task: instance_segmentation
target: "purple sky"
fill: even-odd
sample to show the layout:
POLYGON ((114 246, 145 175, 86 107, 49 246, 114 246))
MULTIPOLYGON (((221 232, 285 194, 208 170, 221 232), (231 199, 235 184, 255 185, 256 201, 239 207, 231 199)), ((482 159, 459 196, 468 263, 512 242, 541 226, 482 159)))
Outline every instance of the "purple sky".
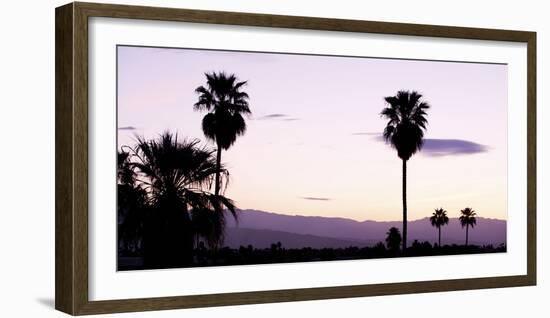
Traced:
POLYGON ((205 82, 204 72, 223 71, 236 74, 240 80, 247 80, 252 116, 247 122, 249 131, 221 156, 232 176, 226 195, 235 200, 239 207, 289 214, 339 216, 362 220, 399 220, 401 216, 401 163, 394 150, 381 141, 380 134, 387 122, 378 115, 385 105, 383 98, 403 89, 419 91, 431 105, 425 148, 408 162, 408 207, 411 220, 431 215, 433 208, 444 207, 453 218, 466 206, 472 206, 480 216, 506 219, 506 177, 507 67, 503 65, 341 57, 130 47, 118 47, 118 105, 119 145, 132 145, 136 134, 152 138, 167 130, 206 141, 201 130, 202 113, 194 112, 192 108, 197 99, 194 89, 205 82))

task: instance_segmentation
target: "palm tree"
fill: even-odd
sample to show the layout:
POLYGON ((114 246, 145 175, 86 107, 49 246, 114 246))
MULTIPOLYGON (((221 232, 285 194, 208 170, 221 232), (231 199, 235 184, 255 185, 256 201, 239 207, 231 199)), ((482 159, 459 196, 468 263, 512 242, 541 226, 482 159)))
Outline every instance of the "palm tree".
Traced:
POLYGON ((391 227, 386 234, 387 235, 386 240, 386 245, 387 243, 388 250, 396 254, 399 250, 401 243, 401 239, 402 241, 401 235, 399 231, 400 230, 395 227, 391 227))
POLYGON ((468 207, 462 210, 461 211, 461 215, 459 218, 462 227, 466 227, 466 238, 465 245, 468 246, 468 228, 471 227, 473 228, 476 224, 476 212, 472 209, 468 207))
POLYGON ((125 185, 133 185, 135 181, 136 175, 131 165, 130 157, 130 153, 126 151, 122 150, 117 153, 117 180, 118 184, 125 185))
POLYGON ((447 211, 442 208, 438 208, 440 209, 436 209, 430 218, 431 225, 437 228, 438 230, 438 246, 441 247, 441 227, 449 223, 449 219, 447 215, 447 211))
POLYGON ((136 174, 131 162, 129 152, 123 150, 118 152, 117 161, 117 219, 118 229, 117 233, 118 239, 119 253, 129 252, 134 253, 140 252, 143 232, 143 224, 145 212, 148 208, 146 194, 144 190, 138 185, 136 185, 136 174))
MULTIPOLYGON (((202 121, 202 129, 206 138, 213 141, 217 146, 217 152, 216 157, 217 169, 220 170, 221 160, 221 151, 229 149, 235 142, 238 136, 244 135, 246 128, 246 123, 242 115, 251 115, 248 102, 249 98, 247 93, 240 90, 248 83, 245 81, 238 81, 237 77, 233 74, 227 75, 225 72, 213 73, 205 73, 206 79, 206 87, 202 86, 197 87, 195 91, 199 96, 198 100, 194 105, 194 111, 208 111, 202 121)), ((217 173, 215 180, 215 195, 219 195, 221 186, 219 173, 217 173)))
POLYGON ((383 135, 384 139, 392 145, 397 151, 398 156, 402 161, 402 186, 403 220, 402 234, 403 236, 402 246, 403 252, 405 252, 407 243, 407 209, 406 188, 407 172, 406 165, 411 156, 422 148, 423 142, 424 131, 427 125, 426 112, 430 107, 426 102, 420 100, 422 95, 414 91, 398 91, 395 96, 384 97, 389 107, 382 109, 381 116, 389 120, 384 130, 383 135))
POLYGON ((222 212, 210 209, 206 209, 194 208, 191 212, 191 219, 196 238, 196 243, 198 248, 201 239, 211 248, 217 249, 223 243, 225 235, 225 214, 222 212))
POLYGON ((147 228, 144 235, 144 255, 149 267, 173 267, 186 265, 192 262, 192 252, 197 235, 209 238, 211 242, 219 242, 222 233, 218 230, 219 224, 225 222, 223 208, 227 209, 236 219, 236 208, 232 200, 217 194, 213 194, 208 191, 216 175, 228 176, 228 172, 221 166, 217 164, 213 155, 214 151, 199 146, 199 140, 187 140, 179 141, 176 135, 165 133, 157 140, 147 140, 139 138, 133 154, 136 159, 133 165, 138 173, 138 181, 146 191, 154 211, 146 222, 147 228), (201 222, 205 225, 198 230, 193 226, 193 218, 199 214, 214 218, 213 222, 201 222), (218 228, 209 225, 217 223, 218 228), (213 238, 217 236, 218 241, 213 238))

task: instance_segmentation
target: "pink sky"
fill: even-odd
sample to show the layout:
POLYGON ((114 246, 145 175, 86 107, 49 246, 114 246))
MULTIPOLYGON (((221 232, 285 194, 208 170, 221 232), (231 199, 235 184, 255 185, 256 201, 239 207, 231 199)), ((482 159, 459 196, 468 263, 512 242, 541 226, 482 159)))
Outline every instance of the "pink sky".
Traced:
POLYGON ((507 65, 320 56, 131 47, 119 46, 118 51, 118 107, 119 145, 133 145, 136 134, 152 139, 166 130, 207 142, 201 130, 202 113, 194 112, 193 105, 198 98, 193 89, 205 83, 204 72, 223 71, 236 74, 240 80, 248 80, 247 90, 253 115, 247 122, 248 130, 221 158, 231 172, 231 182, 225 195, 235 200, 240 208, 291 214, 345 217, 360 220, 400 220, 402 212, 401 201, 401 162, 394 150, 379 140, 379 135, 387 122, 378 115, 385 105, 383 97, 393 95, 400 89, 419 91, 433 107, 429 110, 426 148, 408 161, 408 207, 410 220, 429 216, 435 208, 444 207, 452 218, 458 216, 460 209, 468 206, 475 209, 479 216, 506 219, 507 157, 507 65))

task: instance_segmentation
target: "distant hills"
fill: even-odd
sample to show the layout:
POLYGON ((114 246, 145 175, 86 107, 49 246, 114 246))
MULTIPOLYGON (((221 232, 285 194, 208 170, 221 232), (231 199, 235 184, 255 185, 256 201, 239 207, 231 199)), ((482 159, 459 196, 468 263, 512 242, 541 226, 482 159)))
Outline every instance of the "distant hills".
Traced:
MULTIPOLYGON (((329 247, 333 248, 353 246, 370 246, 385 240, 386 233, 390 227, 401 228, 401 221, 380 222, 376 221, 358 221, 344 218, 309 216, 287 215, 255 210, 242 210, 239 214, 238 224, 228 215, 225 241, 225 245, 234 248, 251 245, 257 248, 269 247, 272 243, 281 242, 283 247, 290 248, 310 247, 315 248, 329 247)), ((506 221, 501 220, 477 217, 477 224, 474 229, 469 231, 469 244, 482 245, 492 244, 496 246, 506 242, 506 221)), ((408 222, 409 245, 415 240, 426 241, 433 243, 437 241, 437 229, 431 226, 428 217, 408 222)), ((442 244, 464 244, 465 234, 465 229, 461 227, 458 218, 450 218, 448 225, 442 227, 442 244)))
POLYGON ((326 237, 318 236, 307 234, 300 234, 281 231, 277 231, 265 229, 259 229, 228 227, 226 230, 225 245, 230 247, 237 248, 242 245, 243 246, 252 245, 257 248, 265 248, 269 247, 274 243, 281 242, 283 247, 288 248, 296 248, 309 247, 318 249, 323 248, 333 248, 353 246, 365 247, 371 244, 358 240, 350 240, 326 237))

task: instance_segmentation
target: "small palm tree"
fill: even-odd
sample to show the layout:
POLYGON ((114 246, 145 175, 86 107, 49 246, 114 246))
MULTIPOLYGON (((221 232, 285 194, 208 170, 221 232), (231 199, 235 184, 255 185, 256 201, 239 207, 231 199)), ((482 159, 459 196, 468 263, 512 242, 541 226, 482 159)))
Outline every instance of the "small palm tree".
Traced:
POLYGON ((424 131, 427 125, 426 112, 430 107, 427 102, 421 101, 422 95, 414 91, 398 91, 395 96, 384 97, 389 107, 382 109, 381 116, 389 120, 384 130, 383 135, 384 139, 392 145, 397 151, 398 156, 402 161, 402 192, 403 214, 403 222, 402 231, 403 237, 402 246, 403 252, 405 252, 407 243, 407 201, 406 194, 407 172, 407 162, 417 151, 421 150, 423 143, 424 131))
MULTIPOLYGON (((199 96, 198 100, 194 105, 194 111, 206 111, 209 113, 204 116, 202 123, 202 129, 206 138, 213 141, 217 146, 217 152, 216 159, 218 171, 221 164, 221 151, 229 149, 235 142, 238 136, 244 135, 246 131, 246 123, 242 115, 251 115, 248 102, 249 98, 247 93, 240 90, 248 83, 245 81, 238 81, 237 77, 233 74, 229 75, 223 72, 206 73, 206 86, 199 86, 195 91, 199 96)), ((219 195, 221 186, 220 181, 220 174, 217 172, 214 184, 215 186, 215 195, 219 195)))
POLYGON ((438 230, 438 246, 441 246, 441 227, 449 223, 449 219, 447 215, 447 211, 442 208, 438 208, 440 209, 436 209, 430 218, 430 222, 432 226, 436 227, 438 230))
POLYGON ((468 207, 462 210, 461 211, 461 215, 459 218, 462 227, 466 227, 466 238, 465 245, 468 246, 468 228, 471 227, 473 228, 476 224, 476 212, 472 209, 468 207))
POLYGON ((223 209, 228 209, 236 218, 236 208, 233 201, 221 195, 213 194, 208 191, 213 181, 215 175, 229 176, 227 170, 217 164, 213 155, 214 151, 199 146, 199 140, 187 140, 179 141, 176 135, 165 133, 156 140, 147 140, 139 138, 133 155, 136 159, 133 165, 138 173, 138 181, 146 191, 152 206, 153 212, 146 223, 147 227, 144 237, 144 252, 145 260, 153 262, 148 266, 159 267, 169 267, 187 265, 192 261, 192 253, 197 234, 197 230, 194 224, 193 220, 200 212, 203 226, 198 231, 198 236, 207 237, 210 242, 219 242, 222 238, 223 231, 219 231, 220 223, 225 224, 223 209), (213 221, 204 221, 210 217, 213 221))
POLYGON ((129 252, 132 253, 140 252, 142 240, 144 217, 148 206, 146 193, 143 188, 136 184, 136 173, 132 165, 130 153, 123 150, 118 152, 117 161, 117 220, 118 228, 117 232, 118 240, 119 253, 129 252))
POLYGON ((400 247, 402 238, 401 235, 399 231, 400 230, 395 227, 391 227, 386 234, 387 235, 386 240, 386 244, 388 248, 388 250, 395 254, 398 252, 400 247))
POLYGON ((130 159, 130 152, 122 150, 117 153, 117 183, 121 185, 133 185, 135 181, 136 174, 132 166, 130 159))

